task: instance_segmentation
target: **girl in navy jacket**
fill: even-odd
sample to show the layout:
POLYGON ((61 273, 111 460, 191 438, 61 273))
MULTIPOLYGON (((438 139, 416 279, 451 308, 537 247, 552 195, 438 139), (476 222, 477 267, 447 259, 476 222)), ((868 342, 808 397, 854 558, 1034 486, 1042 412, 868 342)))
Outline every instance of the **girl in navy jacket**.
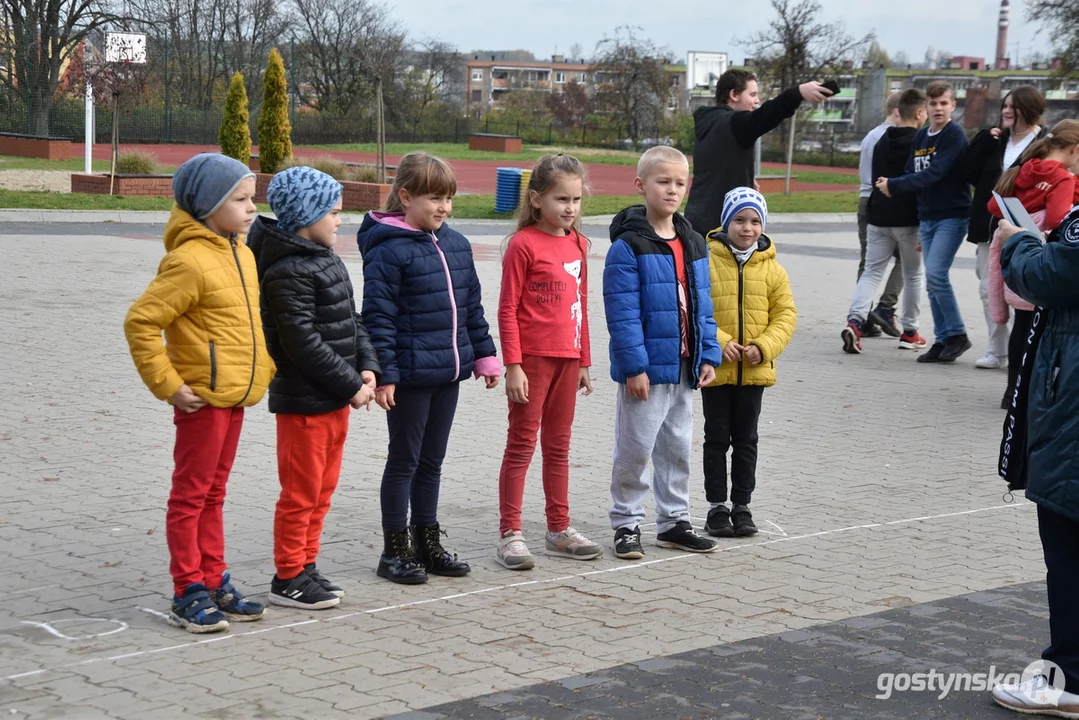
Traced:
POLYGON ((481 302, 481 289, 468 240, 445 224, 457 186, 451 167, 443 160, 422 152, 412 152, 401 158, 385 213, 367 213, 357 237, 364 263, 363 318, 382 369, 382 384, 376 391, 376 402, 388 411, 389 449, 380 492, 385 545, 376 574, 395 582, 410 584, 426 582, 428 574, 462 577, 470 571, 469 565, 441 547, 437 511, 441 472, 458 398, 459 383, 471 374, 485 379, 488 390, 497 386, 501 370, 481 302), (411 502, 411 527, 407 520, 411 502))

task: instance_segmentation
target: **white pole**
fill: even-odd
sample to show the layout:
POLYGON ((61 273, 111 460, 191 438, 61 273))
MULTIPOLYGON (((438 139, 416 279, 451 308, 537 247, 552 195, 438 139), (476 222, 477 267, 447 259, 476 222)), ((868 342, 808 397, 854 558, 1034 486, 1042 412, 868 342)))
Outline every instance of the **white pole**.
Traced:
POLYGON ((94 137, 94 122, 93 93, 91 84, 88 80, 86 85, 85 108, 84 134, 85 154, 85 174, 92 174, 92 148, 94 137))

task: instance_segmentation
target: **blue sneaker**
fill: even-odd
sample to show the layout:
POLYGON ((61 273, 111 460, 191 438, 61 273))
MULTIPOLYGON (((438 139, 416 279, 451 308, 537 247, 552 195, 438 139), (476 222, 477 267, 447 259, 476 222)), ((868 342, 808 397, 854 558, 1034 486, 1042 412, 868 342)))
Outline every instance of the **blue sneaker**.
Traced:
POLYGON ((247 600, 243 594, 230 583, 230 574, 227 572, 223 574, 220 588, 210 591, 210 597, 219 610, 227 616, 230 621, 245 622, 256 621, 262 618, 265 611, 263 604, 247 600))
POLYGON ((201 583, 194 583, 186 588, 183 596, 174 596, 170 613, 166 621, 171 625, 182 628, 192 633, 211 633, 227 630, 229 626, 227 618, 217 607, 211 599, 208 589, 201 583))

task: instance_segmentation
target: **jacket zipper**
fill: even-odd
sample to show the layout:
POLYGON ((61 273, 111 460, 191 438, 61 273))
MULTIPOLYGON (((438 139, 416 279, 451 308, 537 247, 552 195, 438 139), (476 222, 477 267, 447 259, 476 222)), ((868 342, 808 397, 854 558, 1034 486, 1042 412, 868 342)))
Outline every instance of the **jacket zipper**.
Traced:
POLYGON ((233 407, 239 407, 249 396, 254 384, 257 361, 257 347, 256 334, 252 309, 244 276, 239 258, 235 236, 233 233, 229 239, 234 259, 239 275, 241 281, 241 285, 245 296, 245 303, 248 313, 251 332, 252 344, 252 353, 251 370, 248 387, 244 395, 233 407))
MULTIPOLYGON (((744 265, 738 263, 738 343, 740 346, 744 344, 744 328, 743 305, 744 281, 744 265)), ((745 358, 743 352, 738 365, 737 382, 738 386, 743 384, 743 373, 745 358)), ((737 257, 735 259, 737 264, 737 257)))
MULTIPOLYGON (((693 389, 699 387, 698 379, 699 377, 698 370, 700 359, 700 350, 701 344, 697 342, 696 334, 696 322, 697 316, 695 298, 696 291, 692 263, 688 260, 688 247, 684 240, 680 240, 683 244, 683 261, 686 269, 687 285, 685 289, 687 297, 687 343, 691 343, 691 348, 690 385, 693 389)), ((676 281, 677 285, 677 268, 675 267, 676 281)), ((679 347, 679 356, 682 354, 679 347)))
POLYGON ((460 373, 460 356, 458 346, 458 315, 452 282, 452 277, 446 257, 439 245, 436 235, 431 232, 431 238, 442 263, 446 277, 451 309, 452 344, 455 366, 452 382, 456 382, 460 373))
POLYGON ((217 370, 216 361, 215 344, 212 340, 209 342, 210 362, 210 383, 209 387, 211 391, 216 390, 216 380, 217 370))

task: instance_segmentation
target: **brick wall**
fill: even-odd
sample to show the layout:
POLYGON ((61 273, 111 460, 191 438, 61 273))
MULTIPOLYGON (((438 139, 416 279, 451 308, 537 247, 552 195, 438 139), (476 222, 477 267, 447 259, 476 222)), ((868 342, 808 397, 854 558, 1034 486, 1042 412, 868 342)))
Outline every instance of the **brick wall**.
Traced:
POLYGON ((70 160, 72 156, 72 149, 71 142, 67 140, 57 140, 40 138, 4 136, 0 135, 0 155, 8 155, 25 157, 40 158, 51 160, 70 160))
MULTIPOLYGON (((117 175, 112 194, 126 196, 161 197, 172 197, 173 193, 171 185, 172 176, 121 176, 117 175)), ((109 175, 89 175, 73 173, 71 177, 71 193, 109 194, 110 180, 109 175)))
MULTIPOLYGON (((383 207, 389 195, 391 184, 384 184, 346 181, 341 183, 343 187, 342 205, 344 211, 360 211, 377 210, 383 207)), ((266 190, 273 176, 269 174, 256 173, 256 203, 266 203, 266 190)))

